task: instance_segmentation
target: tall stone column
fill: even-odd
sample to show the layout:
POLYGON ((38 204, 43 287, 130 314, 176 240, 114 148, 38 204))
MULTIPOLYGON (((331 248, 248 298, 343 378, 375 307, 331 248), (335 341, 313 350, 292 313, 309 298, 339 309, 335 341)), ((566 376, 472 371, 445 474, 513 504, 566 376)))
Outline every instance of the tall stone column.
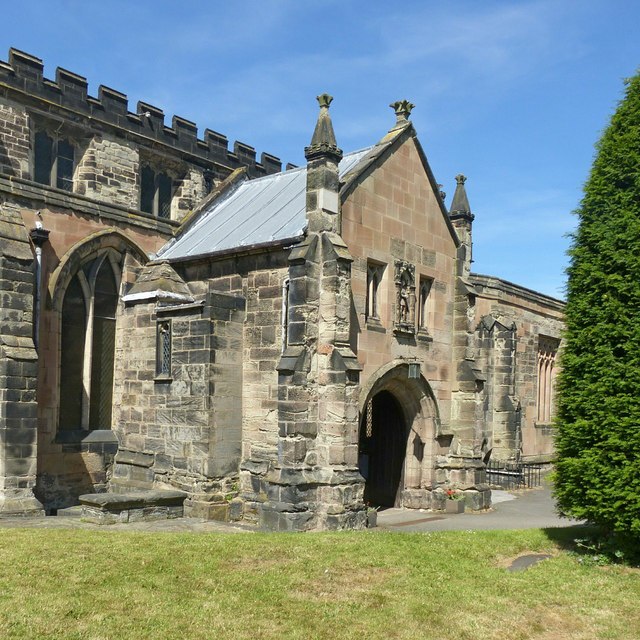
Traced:
POLYGON ((0 516, 27 515, 44 515, 43 506, 34 496, 37 468, 37 405, 36 396, 38 361, 33 339, 34 333, 34 290, 36 267, 33 253, 18 208, 4 203, 0 208, 0 442, 0 516))
POLYGON ((290 273, 287 346, 279 364, 279 427, 278 460, 265 476, 264 489, 268 500, 262 507, 261 521, 264 526, 277 530, 334 529, 364 527, 366 518, 363 501, 364 482, 357 468, 359 364, 349 345, 351 292, 351 257, 340 235, 340 211, 338 165, 343 153, 337 147, 328 110, 331 96, 319 95, 320 113, 310 146, 304 150, 308 162, 306 203, 308 231, 305 241, 292 250, 289 258, 290 273))

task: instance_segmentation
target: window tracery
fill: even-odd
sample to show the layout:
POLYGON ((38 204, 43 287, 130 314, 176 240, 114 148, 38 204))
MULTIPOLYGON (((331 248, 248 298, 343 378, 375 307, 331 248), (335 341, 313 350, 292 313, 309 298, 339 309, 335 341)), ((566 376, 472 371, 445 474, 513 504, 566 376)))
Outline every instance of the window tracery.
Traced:
POLYGON ((556 362, 559 345, 559 339, 539 335, 537 364, 538 382, 537 405, 537 422, 543 424, 547 424, 551 422, 555 411, 555 392, 556 362))

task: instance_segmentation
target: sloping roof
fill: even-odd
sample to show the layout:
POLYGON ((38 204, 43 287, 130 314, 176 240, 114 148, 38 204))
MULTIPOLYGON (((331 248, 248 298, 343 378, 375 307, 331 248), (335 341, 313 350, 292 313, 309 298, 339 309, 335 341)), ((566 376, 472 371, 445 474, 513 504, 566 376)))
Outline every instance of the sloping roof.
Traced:
POLYGON ((139 301, 153 299, 187 302, 193 302, 194 299, 186 283, 166 261, 161 263, 147 265, 129 291, 122 299, 126 302, 139 301))
MULTIPOLYGON (((187 228, 158 252, 157 257, 168 260, 177 260, 245 247, 296 238, 303 234, 306 223, 306 166, 256 179, 243 181, 228 190, 219 198, 210 203, 187 228)), ((373 147, 346 154, 339 164, 340 177, 345 175, 355 167, 373 147)))

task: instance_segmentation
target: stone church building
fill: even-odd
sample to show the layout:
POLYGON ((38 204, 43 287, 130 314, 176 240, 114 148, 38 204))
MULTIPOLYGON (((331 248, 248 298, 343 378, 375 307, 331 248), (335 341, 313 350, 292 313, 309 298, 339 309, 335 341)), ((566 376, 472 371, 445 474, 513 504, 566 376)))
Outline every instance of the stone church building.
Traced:
POLYGON ((331 96, 319 95, 319 114, 303 166, 282 168, 279 159, 237 141, 230 150, 225 136, 207 129, 199 139, 196 124, 174 115, 169 127, 160 108, 139 101, 133 113, 124 94, 103 85, 90 97, 86 78, 58 67, 53 81, 44 77, 42 60, 12 48, 0 71, 0 515, 51 513, 77 503, 80 494, 175 489, 185 492, 184 514, 205 518, 243 520, 275 531, 365 527, 367 505, 442 510, 448 489, 460 492, 471 510, 491 505, 485 470, 488 461, 551 460, 554 376, 562 329, 562 302, 503 280, 471 272, 473 216, 461 174, 448 208, 409 117, 413 106, 405 100, 394 103, 395 118, 388 133, 368 148, 345 154, 338 148, 329 112, 331 96))

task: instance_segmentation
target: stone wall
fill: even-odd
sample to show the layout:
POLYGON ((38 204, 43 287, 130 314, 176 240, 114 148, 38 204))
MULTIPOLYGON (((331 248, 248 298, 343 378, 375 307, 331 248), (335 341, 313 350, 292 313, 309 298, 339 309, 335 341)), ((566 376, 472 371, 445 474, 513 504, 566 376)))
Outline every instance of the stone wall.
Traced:
POLYGON ((243 466, 244 470, 241 474, 242 490, 247 493, 252 493, 251 482, 247 472, 248 468, 265 471, 267 461, 277 458, 278 417, 278 376, 276 368, 282 352, 282 331, 283 285, 288 275, 287 269, 270 269, 250 273, 247 278, 247 315, 244 333, 244 348, 243 361, 244 377, 243 400, 243 460, 252 462, 243 466))
POLYGON ((242 385, 238 390, 241 395, 237 410, 242 422, 242 446, 238 496, 243 504, 240 513, 233 512, 233 517, 242 517, 251 522, 257 522, 262 503, 267 499, 260 483, 271 462, 278 459, 278 373, 276 368, 282 352, 282 336, 283 284, 288 275, 287 264, 287 252, 277 248, 270 252, 236 256, 231 258, 174 265, 196 296, 210 290, 246 299, 246 307, 241 339, 241 352, 233 354, 235 365, 242 373, 242 385))
POLYGON ((30 178, 29 120, 25 110, 14 104, 8 103, 0 104, 0 173, 22 178, 30 178))
POLYGON ((81 151, 74 177, 74 192, 96 200, 124 206, 133 209, 139 209, 139 160, 137 147, 129 142, 104 135, 95 135, 81 151))
POLYGON ((42 512, 42 505, 33 497, 37 470, 37 412, 36 393, 37 359, 33 339, 33 296, 34 292, 35 260, 17 207, 0 203, 0 412, 0 515, 23 514, 37 514, 42 512))
POLYGON ((363 381, 388 362, 399 357, 419 357, 422 373, 433 389, 444 421, 448 421, 452 380, 451 328, 453 315, 452 299, 455 281, 456 244, 431 187, 413 140, 409 138, 380 166, 371 171, 343 204, 343 235, 353 256, 353 296, 358 330, 358 357, 363 367, 363 381), (393 331, 398 302, 393 270, 398 260, 415 265, 415 284, 417 293, 421 277, 431 279, 433 283, 427 308, 428 317, 423 330, 416 330, 414 334, 393 331), (367 263, 370 259, 385 266, 378 299, 380 322, 367 322, 365 310, 366 303, 367 263))
POLYGON ((181 172, 179 178, 175 180, 176 187, 174 196, 172 200, 172 207, 171 220, 182 220, 206 195, 206 186, 203 172, 193 167, 189 167, 181 172))
POLYGON ((487 378, 494 383, 486 415, 487 427, 492 436, 493 458, 503 460, 519 457, 527 461, 550 461, 553 456, 553 424, 537 420, 538 384, 538 353, 540 337, 553 339, 561 346, 563 327, 563 302, 495 278, 471 273, 470 280, 474 285, 477 296, 475 321, 478 328, 478 357, 493 373, 487 378), (492 360, 496 366, 489 365, 492 360), (487 341, 490 332, 491 340, 487 341))
MULTIPOLYGON (((26 107, 7 100, 3 101, 0 94, 0 172, 14 177, 32 179, 33 143, 35 130, 45 129, 52 138, 68 140, 74 147, 73 193, 97 201, 136 210, 140 209, 140 147, 132 141, 109 132, 98 132, 90 127, 83 128, 74 123, 61 123, 57 120, 51 120, 41 115, 30 116, 26 107)), ((205 167, 193 165, 179 158, 173 158, 144 150, 143 155, 147 158, 152 156, 155 169, 167 173, 172 179, 174 186, 171 204, 171 219, 179 221, 206 195, 204 175, 205 167)), ((224 177, 226 172, 218 170, 213 174, 224 177)), ((48 189, 57 185, 43 185, 48 189)))

